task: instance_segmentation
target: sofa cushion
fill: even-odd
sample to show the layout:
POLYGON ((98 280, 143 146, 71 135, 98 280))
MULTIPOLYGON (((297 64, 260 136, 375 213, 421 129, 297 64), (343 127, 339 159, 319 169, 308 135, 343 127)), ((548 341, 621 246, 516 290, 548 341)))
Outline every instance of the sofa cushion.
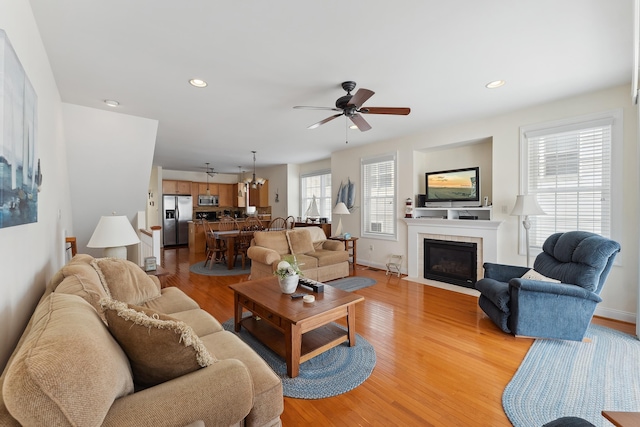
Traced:
POLYGON ((157 298, 148 301, 140 305, 142 306, 165 314, 172 315, 173 313, 196 309, 200 308, 196 301, 195 301, 179 289, 175 287, 166 287, 161 290, 161 296, 157 298))
POLYGON ((302 254, 307 254, 314 251, 314 246, 311 239, 311 235, 309 231, 305 227, 300 229, 288 230, 286 234, 289 245, 290 252, 295 255, 302 254))
POLYGON ((129 358, 135 383, 143 387, 152 386, 207 366, 215 362, 214 357, 209 353, 191 327, 185 323, 151 309, 128 304, 111 299, 105 298, 100 303, 104 310, 109 329, 129 358))
POLYGON ((130 367, 126 356, 118 344, 110 334, 93 307, 79 296, 61 293, 51 293, 35 308, 31 323, 31 328, 8 368, 3 387, 3 397, 10 414, 23 425, 100 425, 116 398, 132 393, 134 389, 130 367))
POLYGON ((256 426, 273 425, 268 422, 278 418, 283 411, 282 383, 280 379, 259 355, 233 333, 225 331, 205 336, 201 339, 209 350, 215 350, 217 356, 220 360, 231 359, 236 359, 242 362, 250 372, 253 381, 254 395, 254 402, 253 407, 245 420, 245 426, 256 426))
POLYGON ((198 337, 222 331, 223 329, 221 324, 210 314, 204 310, 199 308, 197 309, 188 310, 180 312, 172 313, 170 317, 183 322, 190 326, 198 337))
POLYGON ((317 259, 317 266, 320 267, 341 263, 349 260, 349 253, 346 251, 337 251, 320 249, 308 255, 317 259))
POLYGON ((102 285, 95 270, 89 264, 83 266, 75 265, 71 265, 63 268, 67 277, 59 283, 55 289, 56 293, 74 294, 81 297, 88 302, 100 313, 99 301, 103 298, 110 296, 102 285))
POLYGON ((254 232, 253 238, 256 245, 272 249, 278 252, 279 255, 284 255, 289 253, 289 244, 284 230, 277 231, 260 231, 254 232))
POLYGON ((161 295, 161 290, 158 282, 153 281, 139 266, 127 260, 111 258, 99 258, 92 261, 91 265, 96 269, 103 285, 113 299, 137 305, 140 305, 161 295))
POLYGON ((318 267, 318 258, 310 255, 299 254, 301 255, 296 255, 296 262, 301 271, 304 273, 305 270, 313 269, 318 267))

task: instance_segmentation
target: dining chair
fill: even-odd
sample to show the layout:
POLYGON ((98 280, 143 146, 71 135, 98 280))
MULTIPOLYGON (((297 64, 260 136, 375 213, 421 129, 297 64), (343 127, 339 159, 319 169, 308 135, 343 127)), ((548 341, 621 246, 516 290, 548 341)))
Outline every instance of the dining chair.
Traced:
POLYGON ((209 263, 209 269, 211 269, 214 262, 224 262, 226 259, 225 251, 226 253, 226 248, 223 240, 217 240, 214 235, 214 231, 212 230, 211 225, 207 220, 202 220, 202 223, 205 235, 206 241, 206 259, 203 267, 207 267, 207 263, 209 263))
POLYGON ((258 231, 245 227, 239 230, 239 233, 235 240, 234 266, 236 262, 239 254, 241 257, 241 261, 242 269, 245 269, 245 266, 247 258, 247 251, 250 246, 254 231, 258 231))
POLYGON ((220 218, 218 226, 219 231, 230 231, 237 230, 239 229, 237 221, 229 216, 224 216, 220 218))
POLYGON ((285 218, 281 217, 277 217, 273 219, 272 219, 268 227, 268 230, 279 230, 286 229, 286 222, 285 218))
POLYGON ((285 218, 285 224, 286 224, 285 228, 288 229, 293 229, 295 226, 296 221, 294 217, 293 216, 289 216, 285 218))

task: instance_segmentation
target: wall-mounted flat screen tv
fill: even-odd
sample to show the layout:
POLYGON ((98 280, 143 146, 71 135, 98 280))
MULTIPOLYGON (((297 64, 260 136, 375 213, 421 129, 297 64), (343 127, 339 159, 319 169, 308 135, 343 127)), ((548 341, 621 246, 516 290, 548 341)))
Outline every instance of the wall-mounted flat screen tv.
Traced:
POLYGON ((428 172, 425 174, 426 180, 426 202, 480 202, 480 182, 479 167, 468 168, 442 171, 428 172))

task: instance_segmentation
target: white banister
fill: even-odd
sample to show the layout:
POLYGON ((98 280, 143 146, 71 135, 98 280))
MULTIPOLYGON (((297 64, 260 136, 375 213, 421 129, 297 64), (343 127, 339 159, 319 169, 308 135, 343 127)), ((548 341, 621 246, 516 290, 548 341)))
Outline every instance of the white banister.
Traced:
POLYGON ((144 259, 152 256, 156 258, 156 265, 161 266, 161 238, 160 234, 161 228, 160 226, 154 226, 149 229, 146 228, 145 212, 140 211, 137 216, 138 235, 140 239, 138 262, 140 266, 144 266, 144 259))

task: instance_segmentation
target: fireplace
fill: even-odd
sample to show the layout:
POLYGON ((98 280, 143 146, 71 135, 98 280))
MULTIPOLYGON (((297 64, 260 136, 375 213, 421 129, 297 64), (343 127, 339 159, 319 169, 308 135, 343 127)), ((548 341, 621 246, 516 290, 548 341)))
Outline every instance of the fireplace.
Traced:
POLYGON ((449 283, 466 287, 473 288, 477 279, 477 243, 452 241, 430 239, 424 238, 424 278, 449 283))

